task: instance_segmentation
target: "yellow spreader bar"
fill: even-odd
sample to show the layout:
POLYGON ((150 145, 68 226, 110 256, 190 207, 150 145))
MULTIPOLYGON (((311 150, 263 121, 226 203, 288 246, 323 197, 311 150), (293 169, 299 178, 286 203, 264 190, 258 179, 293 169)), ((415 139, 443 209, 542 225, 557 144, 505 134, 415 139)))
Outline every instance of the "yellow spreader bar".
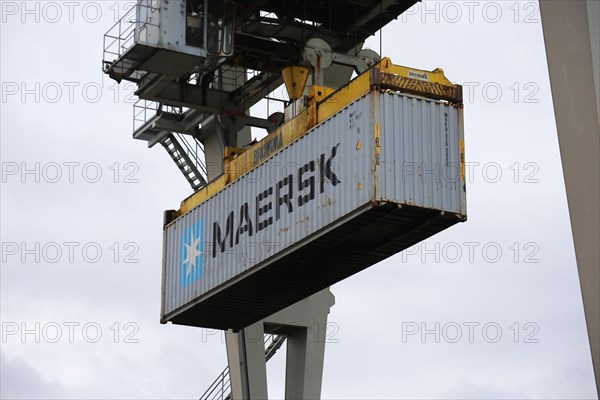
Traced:
POLYGON ((389 58, 385 58, 380 62, 381 66, 379 68, 375 67, 371 70, 371 80, 373 84, 385 89, 390 89, 405 93, 420 95, 432 99, 445 100, 454 104, 458 104, 462 105, 463 101, 462 90, 462 86, 453 84, 446 78, 442 69, 438 68, 432 71, 421 70, 392 64, 389 58))

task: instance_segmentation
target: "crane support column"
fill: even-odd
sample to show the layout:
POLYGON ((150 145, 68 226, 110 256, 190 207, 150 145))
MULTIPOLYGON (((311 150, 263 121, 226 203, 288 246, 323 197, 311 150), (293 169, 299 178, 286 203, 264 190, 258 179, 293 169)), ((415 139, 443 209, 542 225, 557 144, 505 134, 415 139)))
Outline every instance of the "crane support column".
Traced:
POLYGON ((313 326, 296 328, 296 331, 287 336, 286 382, 285 391, 285 399, 319 399, 321 392, 326 336, 327 314, 320 314, 313 322, 313 326))
POLYGON ((335 298, 329 289, 327 288, 276 313, 263 320, 243 329, 238 332, 226 331, 226 343, 232 396, 232 400, 268 399, 264 341, 264 333, 282 335, 287 338, 285 399, 320 399, 326 338, 327 320, 330 309, 335 304, 335 298))
POLYGON ((225 335, 228 361, 230 374, 231 389, 232 399, 236 400, 241 399, 247 400, 254 399, 268 399, 264 342, 264 336, 262 324, 256 324, 237 332, 227 331, 225 335))
POLYGON ((597 388, 600 391, 600 252, 598 245, 600 241, 600 192, 599 188, 600 174, 600 28, 600 3, 596 0, 560 1, 542 0, 540 8, 554 106, 555 116, 577 263, 597 388))
POLYGON ((326 336, 327 320, 330 309, 335 303, 335 298, 331 291, 327 288, 271 316, 264 320, 266 328, 279 327, 286 330, 287 342, 285 399, 320 399, 321 392, 326 336))

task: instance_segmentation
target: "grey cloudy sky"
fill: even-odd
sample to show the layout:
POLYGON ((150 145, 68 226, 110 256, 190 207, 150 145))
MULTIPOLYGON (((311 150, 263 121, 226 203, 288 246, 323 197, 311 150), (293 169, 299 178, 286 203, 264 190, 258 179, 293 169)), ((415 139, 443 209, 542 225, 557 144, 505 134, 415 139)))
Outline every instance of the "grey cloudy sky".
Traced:
MULTIPOLYGON (((557 141, 538 2, 424 2, 383 29, 383 54, 398 64, 426 69, 443 68, 450 80, 464 85, 468 210, 469 220, 332 287, 337 304, 331 309, 322 398, 596 398, 557 141)), ((163 210, 176 208, 191 189, 162 148, 147 149, 145 143, 132 140, 132 84, 117 84, 101 75, 103 35, 131 3, 119 2, 3 2, 0 37, 2 94, 0 119, 2 175, 1 200, 1 394, 3 398, 197 398, 227 364, 222 335, 210 330, 159 324, 163 210)), ((284 350, 269 362, 270 396, 283 397, 284 350)), ((373 37, 366 45, 379 52, 380 37, 373 37)))

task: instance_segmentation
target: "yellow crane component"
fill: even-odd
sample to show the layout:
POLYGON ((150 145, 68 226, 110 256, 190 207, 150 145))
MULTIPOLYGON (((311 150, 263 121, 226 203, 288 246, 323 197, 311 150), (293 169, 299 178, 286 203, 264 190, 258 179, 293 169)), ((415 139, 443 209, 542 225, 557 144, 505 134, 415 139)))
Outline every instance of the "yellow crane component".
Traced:
POLYGON ((281 72, 290 100, 295 100, 299 99, 302 95, 304 91, 307 80, 310 72, 308 68, 304 66, 289 66, 282 69, 281 72))
POLYGON ((462 86, 453 84, 446 78, 442 69, 438 68, 432 71, 421 70, 392 64, 389 58, 385 58, 379 63, 383 65, 379 68, 374 68, 371 70, 375 75, 372 80, 379 82, 380 87, 399 91, 405 93, 415 94, 439 100, 445 100, 455 104, 462 104, 462 86))
POLYGON ((389 58, 383 58, 381 61, 336 91, 330 88, 314 85, 310 87, 306 107, 297 115, 254 145, 248 149, 233 147, 226 147, 224 156, 225 166, 224 174, 182 201, 179 210, 168 214, 165 224, 194 208, 235 180, 256 167, 280 150, 307 133, 310 129, 324 121, 375 87, 385 90, 397 91, 439 100, 444 100, 456 105, 462 105, 462 87, 449 81, 444 75, 443 70, 438 68, 432 71, 428 71, 394 65, 389 58))

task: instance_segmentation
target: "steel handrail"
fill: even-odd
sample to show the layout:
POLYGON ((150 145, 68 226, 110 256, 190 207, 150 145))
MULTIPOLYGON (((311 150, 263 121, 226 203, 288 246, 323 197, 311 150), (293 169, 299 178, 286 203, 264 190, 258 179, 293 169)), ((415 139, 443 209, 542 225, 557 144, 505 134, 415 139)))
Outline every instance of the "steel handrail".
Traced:
MULTIPOLYGON (((200 398, 200 400, 230 400, 231 398, 230 387, 231 389, 231 383, 229 375, 229 367, 226 367, 218 376, 200 398), (216 396, 209 397, 214 394, 216 396)), ((286 336, 266 334, 264 342, 265 348, 265 361, 268 361, 283 344, 286 336)))

